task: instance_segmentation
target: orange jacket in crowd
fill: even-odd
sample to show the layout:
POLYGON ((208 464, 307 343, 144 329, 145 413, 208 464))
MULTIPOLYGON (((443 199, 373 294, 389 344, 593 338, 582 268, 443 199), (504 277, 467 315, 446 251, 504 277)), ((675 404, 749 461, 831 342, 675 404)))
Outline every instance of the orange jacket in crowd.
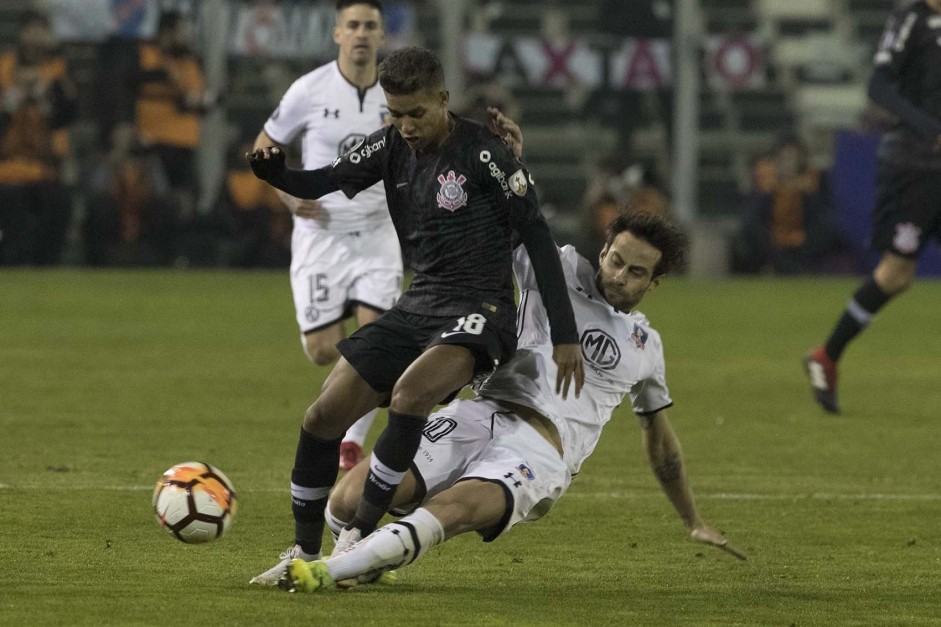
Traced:
POLYGON ((56 114, 49 100, 51 85, 66 80, 67 71, 65 59, 60 56, 51 56, 35 67, 22 67, 16 50, 0 55, 0 100, 4 100, 10 90, 21 89, 28 93, 10 115, 9 122, 0 132, 0 184, 17 185, 57 180, 59 173, 59 161, 69 153, 69 132, 64 126, 57 128, 56 114))
POLYGON ((812 196, 820 192, 820 171, 809 169, 790 179, 783 180, 777 175, 775 159, 767 158, 758 161, 754 168, 754 183, 756 192, 769 195, 771 199, 771 207, 769 228, 772 244, 777 248, 796 248, 804 244, 807 236, 806 229, 806 196, 812 196))
POLYGON ((166 53, 155 43, 147 42, 139 44, 139 57, 141 78, 136 101, 136 121, 140 141, 145 145, 159 144, 180 148, 195 149, 199 143, 199 112, 187 106, 187 101, 200 97, 205 88, 204 76, 198 59, 191 55, 174 56, 166 53))

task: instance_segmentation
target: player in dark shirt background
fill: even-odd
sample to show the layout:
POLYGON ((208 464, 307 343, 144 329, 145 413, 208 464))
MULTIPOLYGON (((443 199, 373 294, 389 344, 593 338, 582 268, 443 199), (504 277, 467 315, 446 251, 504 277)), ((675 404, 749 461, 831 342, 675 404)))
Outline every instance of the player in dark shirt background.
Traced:
POLYGON ((873 220, 872 246, 883 254, 871 277, 856 290, 824 346, 815 349, 805 358, 805 365, 817 402, 829 413, 839 413, 837 394, 837 364, 847 344, 866 327, 877 312, 890 300, 910 287, 915 279, 918 258, 929 237, 941 238, 941 0, 922 0, 891 14, 874 61, 874 69, 869 85, 869 98, 893 114, 898 121, 882 137, 878 155, 877 196, 873 220))
POLYGON ((577 395, 584 379, 575 322, 555 244, 539 210, 532 179, 504 141, 481 125, 450 114, 440 61, 430 51, 412 47, 393 52, 379 67, 379 80, 387 98, 391 125, 374 133, 329 166, 317 170, 299 171, 285 169, 283 152, 276 148, 257 149, 249 158, 256 175, 295 197, 312 198, 340 189, 349 197, 381 180, 407 265, 415 271, 411 286, 389 312, 337 344, 342 357, 328 377, 320 395, 306 412, 292 474, 292 504, 296 531, 295 546, 284 553, 280 563, 252 581, 273 585, 291 558, 314 560, 320 555, 327 496, 337 477, 339 437, 359 416, 388 401, 390 418, 374 449, 362 501, 352 522, 340 537, 336 550, 369 534, 379 522, 417 450, 429 411, 479 374, 487 373, 515 352, 516 338, 511 239, 517 235, 529 252, 550 319, 554 361, 560 366, 556 392, 567 395, 573 378, 577 395))

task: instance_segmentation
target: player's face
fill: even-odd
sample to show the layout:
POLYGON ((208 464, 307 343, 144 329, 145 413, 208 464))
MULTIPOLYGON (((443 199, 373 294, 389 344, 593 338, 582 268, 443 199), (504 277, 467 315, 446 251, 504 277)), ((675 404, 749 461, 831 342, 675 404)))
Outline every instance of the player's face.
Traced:
POLYGON ((391 123, 399 132, 412 149, 419 153, 433 150, 443 142, 449 131, 449 119, 447 107, 448 99, 448 91, 440 89, 423 89, 408 95, 398 95, 386 94, 391 123))
POLYGON ((385 33, 381 15, 378 9, 366 4, 356 4, 347 7, 338 12, 336 25, 333 32, 334 41, 339 47, 339 55, 355 65, 367 65, 375 63, 379 49, 385 41, 385 33))
POLYGON ((599 258, 599 268, 596 280, 599 288, 609 303, 620 311, 628 312, 638 305, 645 294, 659 283, 659 277, 654 278, 654 271, 662 256, 661 252, 647 241, 637 237, 627 230, 618 234, 610 245, 603 249, 599 258))

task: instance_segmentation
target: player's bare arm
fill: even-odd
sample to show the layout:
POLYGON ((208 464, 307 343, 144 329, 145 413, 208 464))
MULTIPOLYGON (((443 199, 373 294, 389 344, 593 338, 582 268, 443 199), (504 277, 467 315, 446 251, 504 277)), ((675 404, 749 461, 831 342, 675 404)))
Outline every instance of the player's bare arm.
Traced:
POLYGON ((572 382, 575 384, 574 391, 575 396, 579 398, 584 382, 584 369, 581 357, 581 349, 579 344, 560 344, 553 347, 553 359, 557 366, 556 393, 561 394, 562 398, 567 398, 572 382))
POLYGON ((741 560, 747 559, 744 554, 729 545, 726 538, 703 521, 697 509, 693 495, 686 476, 684 459, 680 442, 668 419, 665 411, 661 410, 652 414, 639 417, 644 445, 650 466, 662 489, 682 520, 692 539, 725 550, 741 560))

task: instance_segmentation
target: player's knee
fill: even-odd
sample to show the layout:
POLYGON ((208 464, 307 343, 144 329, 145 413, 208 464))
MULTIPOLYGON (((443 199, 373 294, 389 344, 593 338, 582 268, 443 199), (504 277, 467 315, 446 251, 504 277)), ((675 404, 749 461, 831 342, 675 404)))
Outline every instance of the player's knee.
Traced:
POLYGON ((390 399, 390 410, 403 414, 418 415, 427 415, 446 394, 438 392, 433 385, 427 385, 412 381, 412 382, 400 382, 395 385, 390 399))
POLYGON ((305 352, 309 360, 318 366, 323 366, 328 365, 336 361, 339 356, 339 352, 334 345, 321 341, 312 335, 305 336, 305 352))
POLYGON ((357 506, 359 501, 359 496, 348 481, 341 481, 336 487, 331 494, 329 500, 330 513, 336 519, 347 523, 352 520, 355 515, 357 506))
POLYGON ((879 288, 887 294, 894 296, 909 289, 914 283, 916 274, 914 265, 910 268, 906 267, 901 268, 888 265, 879 265, 874 274, 874 278, 879 288))
POLYGON ((309 433, 317 437, 327 439, 339 438, 346 430, 345 426, 338 421, 330 412, 324 411, 318 402, 315 402, 306 410, 303 422, 303 429, 309 433))

